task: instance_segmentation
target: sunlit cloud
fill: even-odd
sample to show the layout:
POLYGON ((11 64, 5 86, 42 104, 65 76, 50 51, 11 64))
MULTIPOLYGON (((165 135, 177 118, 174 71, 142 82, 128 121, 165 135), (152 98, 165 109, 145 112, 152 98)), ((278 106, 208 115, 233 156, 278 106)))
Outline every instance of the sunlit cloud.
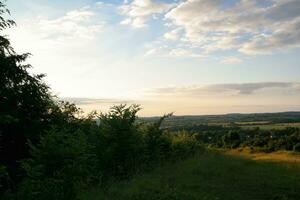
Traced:
POLYGON ((226 7, 227 0, 188 0, 182 2, 166 14, 165 18, 171 22, 177 28, 183 28, 185 33, 184 37, 187 41, 196 45, 200 48, 206 49, 212 51, 219 50, 234 49, 246 54, 265 54, 270 53, 275 50, 290 48, 300 46, 300 1, 296 0, 281 1, 263 0, 262 1, 244 0, 238 1, 234 4, 226 7))
MULTIPOLYGON (((254 1, 250 0, 238 0, 233 3, 223 0, 191 0, 168 3, 164 3, 160 1, 146 0, 136 0, 124 3, 120 8, 121 14, 124 18, 120 23, 124 25, 129 25, 136 28, 146 27, 150 18, 156 18, 154 14, 159 14, 163 16, 163 22, 168 29, 161 37, 165 39, 165 43, 177 41, 177 46, 184 44, 189 44, 191 48, 185 51, 200 51, 204 54, 212 54, 217 50, 227 51, 234 50, 249 55, 266 54, 270 54, 276 51, 300 47, 300 2, 297 0, 279 1, 271 0, 254 1)), ((242 59, 233 59, 226 58, 220 63, 226 64, 240 63, 242 59)), ((173 54, 170 49, 168 54, 173 54)), ((189 53, 195 55, 198 53, 189 53)), ((157 51, 153 49, 152 52, 157 51)))
POLYGON ((154 17, 155 19, 155 14, 159 14, 164 13, 174 6, 174 4, 164 3, 156 1, 150 0, 134 0, 130 3, 129 4, 126 0, 123 5, 119 7, 121 14, 126 16, 126 18, 120 23, 126 25, 131 25, 132 27, 139 28, 146 26, 146 22, 152 17, 153 18, 154 17))

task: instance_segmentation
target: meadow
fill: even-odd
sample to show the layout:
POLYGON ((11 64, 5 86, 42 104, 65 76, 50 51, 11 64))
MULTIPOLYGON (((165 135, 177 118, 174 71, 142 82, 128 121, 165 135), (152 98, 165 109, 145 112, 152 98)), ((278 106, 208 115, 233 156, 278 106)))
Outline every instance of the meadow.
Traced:
POLYGON ((154 200, 158 199, 163 200, 175 199, 194 200, 214 199, 227 200, 261 200, 265 199, 272 200, 293 200, 300 199, 300 162, 288 162, 281 160, 274 161, 259 159, 261 160, 255 160, 237 153, 229 155, 219 151, 209 151, 176 163, 169 163, 155 169, 147 173, 137 174, 129 180, 116 182, 111 182, 110 185, 104 188, 96 188, 81 195, 80 199, 87 200, 114 200, 137 199, 154 200))
POLYGON ((264 130, 281 129, 281 130, 289 127, 298 128, 300 128, 300 124, 299 122, 297 123, 276 123, 256 124, 258 123, 254 124, 239 124, 240 127, 245 129, 249 129, 258 128, 264 130))

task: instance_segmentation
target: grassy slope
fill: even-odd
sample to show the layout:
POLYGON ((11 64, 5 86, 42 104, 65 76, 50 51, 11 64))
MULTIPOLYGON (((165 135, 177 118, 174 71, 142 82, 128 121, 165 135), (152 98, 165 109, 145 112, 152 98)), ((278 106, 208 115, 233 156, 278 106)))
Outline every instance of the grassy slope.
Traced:
POLYGON ((231 200, 237 200, 241 199, 246 200, 274 199, 278 200, 295 199, 300 199, 300 163, 278 163, 252 160, 236 156, 222 154, 209 152, 177 163, 165 165, 164 167, 155 169, 151 172, 141 175, 136 175, 131 181, 116 182, 106 189, 98 189, 82 195, 82 199, 86 199, 91 200, 95 199, 120 200, 129 200, 133 199, 140 200, 167 200, 171 199, 182 200, 208 199, 231 200))

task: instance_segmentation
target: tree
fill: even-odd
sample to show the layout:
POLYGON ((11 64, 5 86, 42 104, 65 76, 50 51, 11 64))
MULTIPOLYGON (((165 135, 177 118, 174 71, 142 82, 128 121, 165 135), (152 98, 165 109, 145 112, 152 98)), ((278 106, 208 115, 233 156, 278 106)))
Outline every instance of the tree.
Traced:
POLYGON ((223 135, 222 139, 224 147, 226 147, 235 148, 239 146, 240 142, 240 137, 238 132, 234 131, 229 131, 229 132, 224 135, 223 135))
POLYGON ((102 154, 98 156, 103 159, 100 161, 102 166, 104 167, 104 171, 107 171, 113 175, 120 177, 126 177, 130 172, 134 171, 139 161, 139 157, 141 154, 141 150, 143 146, 142 135, 138 133, 138 125, 136 122, 137 117, 136 114, 141 108, 137 105, 128 106, 124 105, 117 106, 113 106, 107 114, 100 114, 100 129, 103 135, 103 142, 98 145, 98 152, 102 154))
POLYGON ((295 146, 294 144, 293 151, 298 152, 300 152, 300 143, 297 143, 295 146))
POLYGON ((145 146, 146 152, 145 152, 147 157, 146 160, 148 163, 155 162, 159 162, 160 160, 164 160, 167 156, 171 149, 171 142, 169 138, 164 135, 163 134, 163 130, 161 129, 161 125, 165 119, 172 116, 173 114, 171 113, 167 114, 160 118, 157 122, 150 124, 147 125, 146 128, 144 135, 145 146))
MULTIPOLYGON (((19 166, 18 161, 28 156, 29 149, 27 143, 28 139, 34 143, 38 140, 41 134, 50 122, 51 111, 54 110, 55 104, 52 100, 48 87, 42 80, 44 76, 43 74, 33 75, 28 72, 28 69, 32 66, 24 62, 30 54, 17 54, 12 47, 7 37, 1 34, 0 37, 0 164, 6 167, 8 172, 13 180, 17 180, 19 176, 17 172, 19 166)), ((10 14, 1 0, 0 2, 0 29, 1 33, 5 29, 15 25, 14 21, 4 18, 4 15, 10 14)))

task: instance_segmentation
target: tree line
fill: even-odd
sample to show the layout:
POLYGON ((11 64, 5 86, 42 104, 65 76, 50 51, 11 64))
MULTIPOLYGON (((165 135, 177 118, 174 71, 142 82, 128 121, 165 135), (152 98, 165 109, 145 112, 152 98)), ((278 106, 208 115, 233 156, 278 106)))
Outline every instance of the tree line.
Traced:
POLYGON ((246 129, 235 126, 228 126, 216 125, 212 126, 199 124, 191 126, 176 128, 172 127, 166 129, 172 132, 176 132, 190 134, 196 138, 198 142, 210 147, 221 148, 228 148, 232 149, 237 148, 249 148, 253 151, 271 152, 281 150, 300 152, 300 129, 296 127, 287 127, 283 129, 275 129, 265 130, 258 128, 246 129))

